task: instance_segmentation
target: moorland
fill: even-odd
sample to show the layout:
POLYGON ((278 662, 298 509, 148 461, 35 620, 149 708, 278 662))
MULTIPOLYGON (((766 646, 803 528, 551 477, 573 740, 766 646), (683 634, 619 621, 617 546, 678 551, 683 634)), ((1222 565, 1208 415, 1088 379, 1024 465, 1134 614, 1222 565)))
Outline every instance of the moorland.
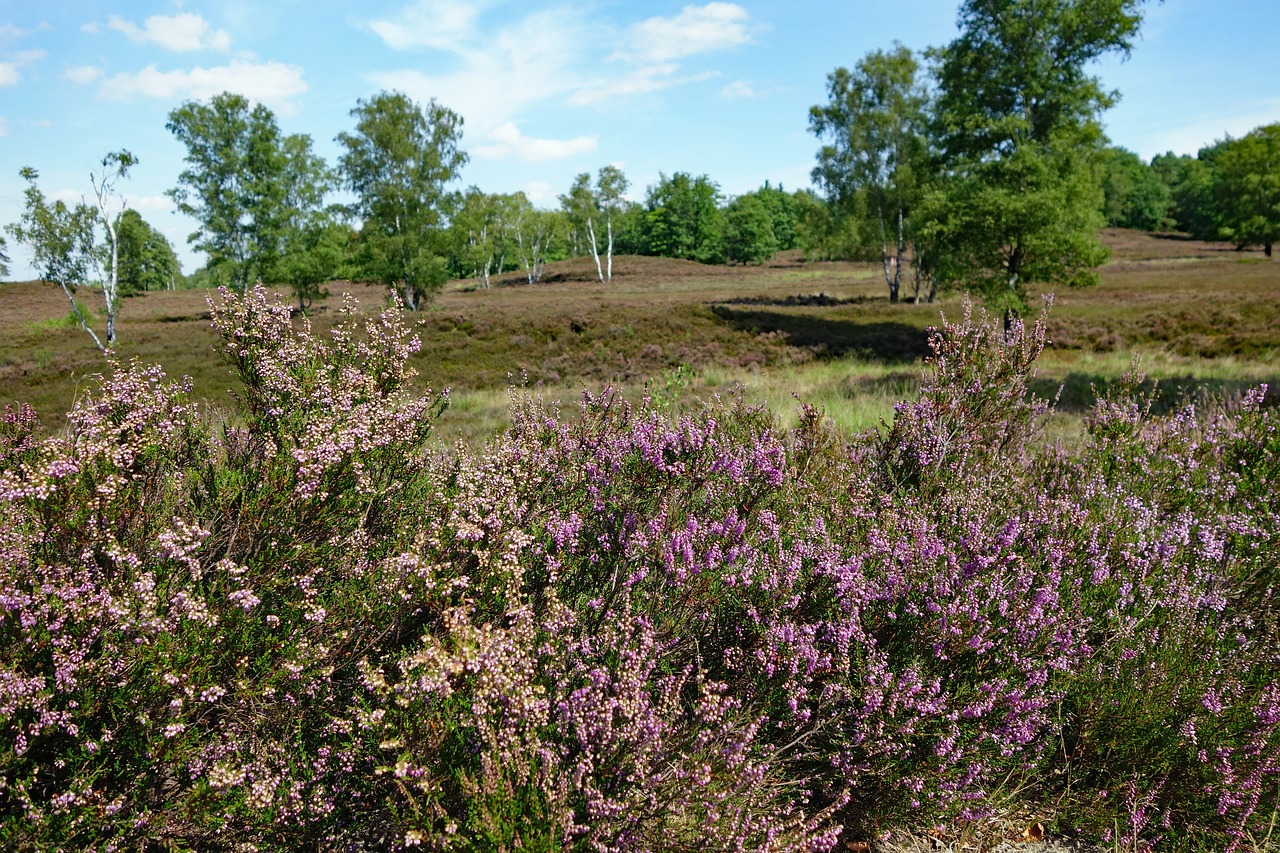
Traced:
MULTIPOLYGON (((422 348, 412 361, 420 387, 451 390, 452 404, 438 425, 437 437, 478 445, 507 425, 508 388, 526 386, 547 399, 573 400, 585 389, 616 388, 634 399, 649 393, 673 403, 741 392, 749 402, 764 402, 782 418, 794 418, 796 400, 820 406, 835 423, 850 431, 875 428, 892 418, 892 405, 918 388, 919 362, 927 353, 926 329, 960 313, 963 295, 944 293, 935 304, 889 303, 878 263, 808 262, 797 252, 787 252, 760 266, 705 265, 678 259, 626 256, 617 259, 613 282, 599 283, 589 257, 549 264, 542 281, 531 286, 519 272, 496 277, 488 289, 469 279, 452 282, 420 316, 422 348)), ((1049 340, 1032 389, 1058 403, 1060 432, 1071 436, 1073 419, 1134 365, 1160 390, 1157 405, 1171 408, 1206 394, 1229 397, 1280 377, 1280 267, 1256 251, 1181 236, 1108 228, 1102 236, 1112 255, 1097 287, 1059 290, 1048 313, 1049 340)), ((67 300, 55 285, 27 282, 0 285, 0 401, 31 403, 48 431, 60 428, 74 398, 104 366, 103 357, 69 315, 67 300)), ((191 376, 196 397, 220 406, 231 388, 226 366, 215 356, 207 290, 140 293, 122 303, 117 359, 161 365, 171 377, 191 376)), ((366 308, 386 304, 385 287, 334 281, 309 317, 319 330, 333 325, 343 293, 352 293, 366 308)))

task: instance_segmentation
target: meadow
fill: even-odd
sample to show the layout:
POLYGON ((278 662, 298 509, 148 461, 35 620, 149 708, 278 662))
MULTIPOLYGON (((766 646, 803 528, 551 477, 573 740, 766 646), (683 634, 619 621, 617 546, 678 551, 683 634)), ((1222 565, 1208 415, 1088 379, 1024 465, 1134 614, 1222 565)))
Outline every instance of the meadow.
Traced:
POLYGON ((1213 245, 1110 232, 1116 256, 1098 289, 1061 294, 1049 315, 1006 332, 954 297, 939 306, 888 305, 869 266, 780 261, 766 267, 715 269, 627 258, 609 289, 567 264, 546 284, 451 289, 423 318, 387 308, 370 288, 300 319, 278 293, 154 294, 124 305, 121 361, 104 375, 44 289, 4 285, 5 392, 41 406, 9 406, 0 419, 0 847, 7 849, 778 851, 988 849, 1051 838, 1107 850, 1273 850, 1280 803, 1280 556, 1280 414, 1262 387, 1274 370, 1277 266, 1213 245), (1160 387, 1129 370, 1138 354, 1160 387))
MULTIPOLYGON (((598 283, 589 258, 553 264, 541 284, 529 286, 520 273, 507 273, 486 290, 469 281, 454 282, 422 315, 422 349, 413 359, 419 388, 452 389, 452 406, 438 425, 437 436, 477 446, 507 426, 508 388, 525 385, 547 399, 574 400, 586 389, 613 387, 632 400, 658 390, 663 399, 692 406, 714 394, 743 394, 794 424, 797 399, 821 407, 839 427, 858 432, 891 419, 893 402, 913 395, 919 379, 918 361, 927 353, 926 330, 960 311, 963 297, 946 293, 938 304, 889 304, 877 264, 809 263, 790 252, 763 266, 711 266, 662 258, 620 257, 612 284, 598 283)), ((1103 236, 1114 255, 1097 288, 1056 293, 1048 322, 1049 345, 1040 361, 1034 391, 1049 399, 1061 392, 1058 434, 1079 435, 1078 415, 1138 360, 1144 373, 1162 384, 1161 405, 1168 407, 1201 393, 1231 395, 1280 378, 1280 280, 1260 252, 1133 231, 1109 230, 1103 236)), ((102 367, 102 357, 70 319, 66 299, 55 287, 23 282, 1 286, 0 401, 31 403, 49 430, 59 429, 74 397, 102 367)), ((228 373, 216 356, 205 291, 151 292, 122 303, 119 358, 163 365, 171 376, 191 376, 195 396, 221 405, 227 401, 228 373)), ((349 291, 367 306, 385 305, 385 290, 336 282, 312 315, 318 329, 333 322, 342 291, 349 291)), ((81 302, 92 308, 94 293, 83 293, 81 302)))

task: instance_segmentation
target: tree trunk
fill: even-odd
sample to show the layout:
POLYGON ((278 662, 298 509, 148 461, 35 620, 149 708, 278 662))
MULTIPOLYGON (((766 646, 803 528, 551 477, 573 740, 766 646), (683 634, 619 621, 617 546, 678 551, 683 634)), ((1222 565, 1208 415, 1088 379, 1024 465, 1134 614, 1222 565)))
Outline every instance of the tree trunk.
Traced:
POLYGON ((102 342, 86 321, 77 304, 71 291, 64 282, 59 281, 60 286, 67 297, 71 305, 73 313, 82 327, 91 337, 98 348, 106 355, 108 349, 102 342))
POLYGON ((588 216, 587 223, 588 237, 593 258, 597 269, 597 273, 599 281, 604 282, 604 275, 602 269, 592 218, 588 216))
POLYGON ((607 218, 607 280, 611 282, 612 276, 612 258, 614 241, 613 238, 611 216, 607 218))
POLYGON ((1268 242, 1264 243, 1264 253, 1265 257, 1270 258, 1272 257, 1272 244, 1269 240, 1268 242))

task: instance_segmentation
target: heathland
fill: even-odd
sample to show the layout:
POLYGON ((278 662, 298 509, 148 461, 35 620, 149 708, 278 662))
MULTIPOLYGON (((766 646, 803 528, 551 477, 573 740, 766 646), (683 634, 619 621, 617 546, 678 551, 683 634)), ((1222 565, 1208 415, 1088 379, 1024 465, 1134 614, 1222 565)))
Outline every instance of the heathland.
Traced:
MULTIPOLYGON (((573 400, 585 389, 615 388, 635 400, 648 393, 670 404, 741 393, 748 402, 766 402, 782 418, 794 417, 796 400, 823 408, 834 423, 847 430, 871 429, 892 419, 892 404, 916 392, 928 328, 961 312, 963 296, 945 293, 937 304, 888 303, 879 264, 804 261, 797 253, 785 253, 764 266, 704 265, 673 258, 618 257, 612 283, 599 283, 589 257, 551 264, 539 284, 529 285, 519 272, 497 277, 487 290, 469 279, 448 285, 421 318, 422 350, 411 360, 419 387, 451 391, 452 405, 437 425, 436 437, 477 445, 507 425, 508 388, 526 386, 546 399, 573 400)), ((1112 254, 1097 287, 1058 291, 1048 314, 1048 343, 1032 387, 1045 399, 1059 398, 1055 429, 1070 437, 1075 416, 1134 365, 1161 388, 1157 406, 1174 407, 1203 395, 1231 397, 1280 377, 1280 268, 1257 251, 1167 235, 1112 229, 1102 235, 1112 254)), ((0 401, 31 403, 48 431, 59 429, 74 398, 104 366, 103 357, 70 317, 66 299, 56 286, 29 282, 0 285, 0 401)), ((150 291, 123 302, 116 358, 162 365, 170 376, 191 376, 195 397, 216 406, 228 403, 229 372, 215 355, 207 291, 150 291)), ((318 329, 332 325, 345 291, 370 308, 386 303, 385 287, 336 282, 311 313, 318 329)), ((86 291, 82 303, 91 309, 95 297, 86 291)))
POLYGON ((156 293, 126 303, 127 349, 108 371, 37 285, 4 285, 7 366, 13 396, 40 391, 46 420, 24 405, 0 415, 0 717, 0 847, 7 849, 343 849, 689 851, 984 849, 1051 838, 1136 850, 1273 850, 1280 768, 1280 629, 1277 624, 1280 414, 1259 387, 1274 371, 1276 265, 1209 244, 1112 232, 1115 257, 1096 289, 1071 291, 1045 318, 1005 328, 949 296, 940 306, 888 305, 864 266, 782 263, 754 270, 624 260, 610 290, 570 266, 548 270, 550 282, 446 292, 421 324, 371 288, 299 318, 280 295, 156 293), (1136 355, 1163 380, 1165 399, 1126 372, 1136 355), (491 414, 511 374, 523 376, 504 418, 491 414), (791 426, 751 403, 792 387, 800 400, 769 401, 791 426), (449 415, 422 385, 458 388, 449 415), (558 408, 555 399, 612 383, 625 395, 596 391, 558 408), (856 433, 806 402, 875 428, 856 433))

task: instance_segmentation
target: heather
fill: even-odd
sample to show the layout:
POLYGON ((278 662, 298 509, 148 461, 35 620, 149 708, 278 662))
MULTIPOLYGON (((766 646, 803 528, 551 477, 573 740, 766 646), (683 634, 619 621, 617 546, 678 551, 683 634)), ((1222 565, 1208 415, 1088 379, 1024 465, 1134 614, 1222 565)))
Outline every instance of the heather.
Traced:
POLYGON ((187 387, 142 364, 118 363, 77 402, 62 433, 45 437, 31 408, 6 408, 0 427, 0 839, 5 849, 829 850, 922 830, 950 839, 1010 816, 1040 818, 1052 833, 1126 849, 1252 849, 1265 844, 1280 789, 1280 693, 1275 595, 1280 434, 1262 390, 1164 414, 1136 378, 1108 392, 1085 417, 1086 439, 1066 449, 1043 438, 1049 410, 1031 391, 1045 324, 1004 330, 969 312, 935 330, 918 397, 900 403, 887 430, 849 437, 808 407, 788 430, 769 412, 729 399, 676 418, 662 397, 635 405, 610 392, 587 395, 573 412, 514 395, 511 428, 481 450, 442 450, 427 439, 447 397, 421 393, 408 365, 420 345, 398 309, 368 312, 349 301, 333 331, 318 332, 261 289, 223 296, 210 308, 223 359, 240 382, 233 408, 196 406, 187 387))

